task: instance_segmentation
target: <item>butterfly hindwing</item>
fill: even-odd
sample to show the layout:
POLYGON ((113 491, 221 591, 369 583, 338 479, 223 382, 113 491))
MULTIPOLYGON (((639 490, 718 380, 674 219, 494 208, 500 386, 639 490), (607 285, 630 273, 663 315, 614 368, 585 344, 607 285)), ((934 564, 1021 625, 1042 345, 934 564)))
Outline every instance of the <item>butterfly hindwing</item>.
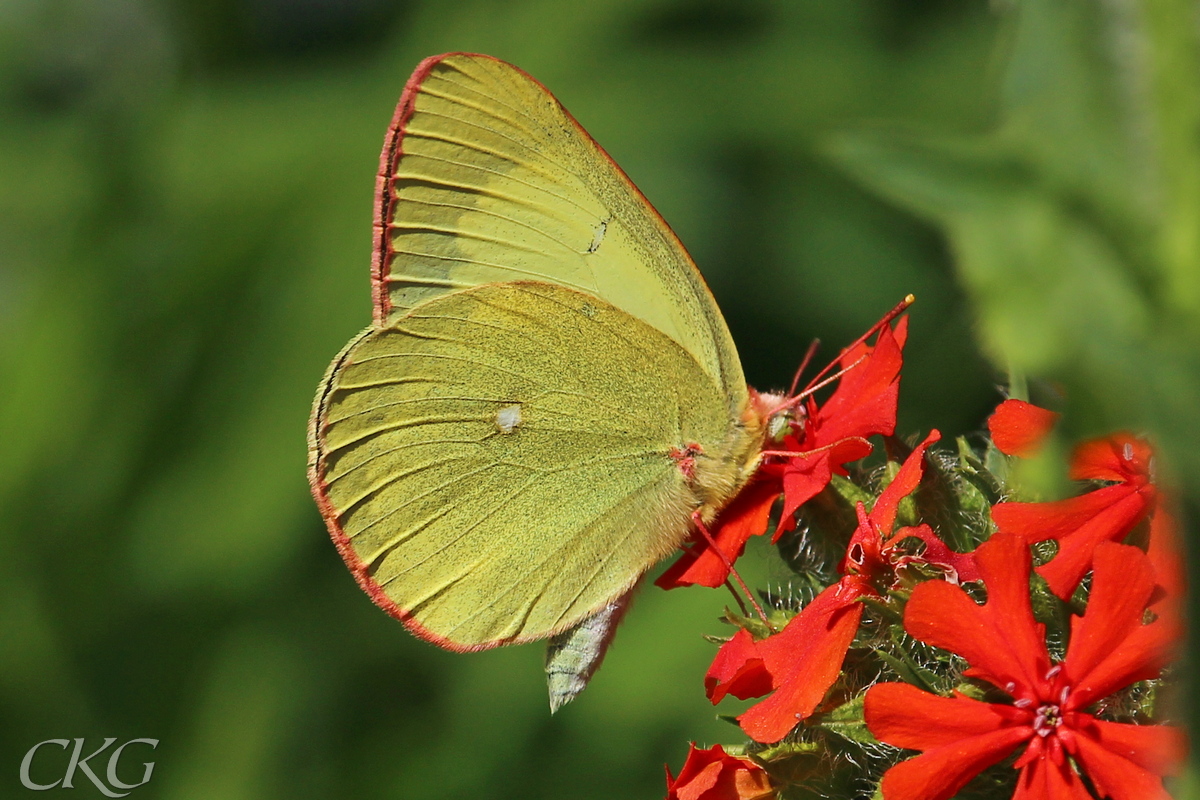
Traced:
POLYGON ((545 637, 565 630, 624 594, 645 570, 675 549, 685 536, 696 500, 671 451, 693 442, 719 453, 730 429, 722 391, 686 350, 652 327, 600 299, 547 283, 487 284, 435 298, 359 337, 334 364, 319 395, 313 426, 313 482, 343 556, 374 599, 422 635, 452 649, 472 649, 545 637))

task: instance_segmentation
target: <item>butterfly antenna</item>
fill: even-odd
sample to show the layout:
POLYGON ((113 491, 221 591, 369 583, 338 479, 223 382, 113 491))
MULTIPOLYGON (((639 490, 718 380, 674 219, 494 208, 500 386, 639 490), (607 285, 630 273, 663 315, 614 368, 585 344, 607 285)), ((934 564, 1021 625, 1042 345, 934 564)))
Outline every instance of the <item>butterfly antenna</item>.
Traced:
POLYGON ((700 517, 700 513, 698 509, 692 515, 693 522, 709 546, 719 557, 752 605, 759 617, 770 630, 775 630, 759 604, 750 592, 747 586, 723 550, 718 546, 700 517))
MULTIPOLYGON (((914 294, 909 294, 878 321, 859 337, 841 350, 844 353, 861 344, 873 335, 889 324, 915 302, 914 294)), ((834 367, 837 362, 836 360, 829 364, 814 376, 813 383, 819 380, 834 367)), ((810 386, 804 392, 809 393, 819 387, 810 386)))
POLYGON ((866 360, 865 355, 844 368, 813 385, 809 386, 799 393, 790 396, 779 405, 770 411, 768 416, 773 415, 779 412, 797 405, 804 399, 824 387, 837 380, 866 360))
POLYGON ((808 348, 794 376, 787 395, 790 397, 795 395, 800 378, 814 356, 820 343, 820 339, 814 339, 808 348))

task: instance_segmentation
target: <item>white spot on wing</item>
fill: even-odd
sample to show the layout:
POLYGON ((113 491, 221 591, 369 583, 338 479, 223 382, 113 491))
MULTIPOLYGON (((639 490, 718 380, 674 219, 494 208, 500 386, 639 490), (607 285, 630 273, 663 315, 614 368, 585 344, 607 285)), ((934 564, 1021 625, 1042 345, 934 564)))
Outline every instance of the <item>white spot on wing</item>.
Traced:
POLYGON ((497 412, 495 422, 498 429, 502 434, 511 434, 522 424, 521 408, 521 404, 513 404, 502 408, 497 412))
POLYGON ((601 220, 594 232, 593 240, 587 249, 587 254, 595 253, 599 248, 606 235, 608 224, 608 219, 601 220))

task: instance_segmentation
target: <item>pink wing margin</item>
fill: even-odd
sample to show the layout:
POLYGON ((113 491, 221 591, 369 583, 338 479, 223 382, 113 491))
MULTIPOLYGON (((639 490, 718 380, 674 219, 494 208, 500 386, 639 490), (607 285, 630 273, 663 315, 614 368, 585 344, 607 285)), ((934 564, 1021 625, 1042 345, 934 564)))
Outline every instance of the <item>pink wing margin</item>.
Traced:
POLYGON ((341 366, 354 346, 362 336, 354 338, 332 363, 321 385, 321 390, 315 400, 309 428, 308 447, 308 479, 315 502, 338 552, 357 583, 373 602, 389 615, 398 620, 412 633, 418 637, 445 649, 457 652, 466 652, 490 649, 498 646, 536 641, 535 637, 509 637, 477 645, 464 645, 436 634, 422 626, 407 609, 400 606, 387 596, 382 586, 374 580, 369 571, 369 565, 361 560, 354 551, 350 539, 341 527, 336 510, 328 497, 328 486, 324 479, 325 466, 319 443, 320 431, 332 376, 341 366))

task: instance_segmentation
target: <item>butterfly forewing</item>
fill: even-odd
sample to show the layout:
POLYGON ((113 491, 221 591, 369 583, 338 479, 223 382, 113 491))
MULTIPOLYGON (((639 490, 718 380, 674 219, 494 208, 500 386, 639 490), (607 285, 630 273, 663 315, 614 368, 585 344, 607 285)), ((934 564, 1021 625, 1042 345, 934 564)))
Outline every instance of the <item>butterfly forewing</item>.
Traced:
POLYGON ((377 203, 376 284, 377 319, 382 323, 446 292, 491 282, 533 280, 549 282, 595 295, 651 325, 685 348, 724 392, 731 417, 739 413, 747 395, 740 365, 728 330, 703 280, 672 232, 626 177, 545 88, 517 68, 487 56, 454 54, 426 60, 413 76, 402 99, 382 157, 377 203))

